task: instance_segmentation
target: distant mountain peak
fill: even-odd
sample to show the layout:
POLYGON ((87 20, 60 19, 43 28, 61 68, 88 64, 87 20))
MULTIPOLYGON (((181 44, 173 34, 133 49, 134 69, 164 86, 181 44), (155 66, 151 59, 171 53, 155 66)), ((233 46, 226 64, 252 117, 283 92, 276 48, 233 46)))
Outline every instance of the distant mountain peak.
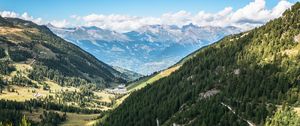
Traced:
POLYGON ((194 23, 190 23, 186 25, 184 25, 183 24, 182 29, 189 28, 199 28, 199 26, 197 25, 192 24, 194 23))
POLYGON ((53 28, 57 26, 52 25, 54 24, 48 23, 44 26, 50 27, 54 27, 53 28))
POLYGON ((87 51, 93 54, 101 60, 111 65, 126 68, 146 75, 163 69, 177 62, 181 58, 201 47, 217 41, 226 35, 232 34, 240 32, 239 28, 234 27, 230 28, 226 28, 209 26, 199 26, 191 23, 181 27, 174 25, 159 24, 153 25, 145 25, 136 30, 125 33, 121 33, 107 29, 103 29, 93 26, 83 26, 75 28, 56 28, 50 27, 50 29, 58 35, 81 47, 87 51))
POLYGON ((68 40, 91 40, 96 41, 94 40, 109 41, 120 41, 124 42, 125 41, 129 41, 129 39, 124 35, 120 33, 106 29, 104 29, 94 26, 80 26, 72 28, 58 28, 52 25, 47 25, 51 30, 61 37, 62 37, 68 40))
POLYGON ((137 37, 142 38, 139 40, 145 40, 151 42, 165 42, 194 43, 198 43, 200 39, 201 40, 205 40, 209 38, 210 38, 209 41, 216 41, 222 37, 226 34, 232 34, 241 32, 241 29, 233 26, 227 28, 227 27, 206 26, 198 26, 194 24, 190 23, 190 24, 182 26, 181 28, 175 25, 152 25, 144 26, 138 29, 134 32, 130 32, 131 34, 135 34, 134 38, 131 37, 131 39, 136 40, 137 37))

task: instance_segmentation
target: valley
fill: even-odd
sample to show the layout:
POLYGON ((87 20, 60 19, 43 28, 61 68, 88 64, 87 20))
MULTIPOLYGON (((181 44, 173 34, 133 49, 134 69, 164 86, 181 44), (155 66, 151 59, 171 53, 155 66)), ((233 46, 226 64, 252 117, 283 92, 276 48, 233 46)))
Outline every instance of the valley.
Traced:
MULTIPOLYGON (((244 7, 239 9, 228 7, 218 13, 211 13, 203 11, 195 14, 184 11, 164 14, 160 17, 149 17, 122 15, 102 15, 92 14, 87 16, 71 15, 70 20, 56 21, 49 21, 29 16, 27 12, 21 15, 11 12, 0 10, 0 126, 300 126, 300 2, 280 1, 274 8, 270 9, 265 0, 255 0, 244 7)), ((62 8, 61 12, 68 11, 62 8)))
POLYGON ((213 43, 225 36, 241 32, 241 29, 232 26, 224 27, 214 27, 210 26, 202 27, 192 24, 185 25, 181 27, 174 25, 154 25, 144 26, 136 30, 122 33, 92 26, 90 27, 62 28, 58 28, 48 23, 47 27, 51 29, 54 33, 87 51, 95 56, 100 60, 112 65, 124 68, 145 75, 149 75, 157 71, 163 70, 176 63, 187 55, 193 52, 199 48, 213 43))
POLYGON ((0 33, 0 63, 0 96, 2 109, 0 109, 1 117, 8 118, 5 114, 8 113, 15 114, 14 120, 1 122, 1 124, 8 125, 11 123, 15 124, 19 124, 23 114, 27 117, 31 124, 41 124, 46 125, 47 123, 69 125, 90 125, 95 123, 99 116, 104 115, 105 111, 111 110, 115 105, 117 100, 121 98, 125 94, 113 94, 106 91, 105 88, 113 87, 115 85, 124 84, 128 81, 131 81, 131 77, 141 76, 124 70, 120 72, 101 62, 79 48, 57 37, 49 30, 45 27, 37 25, 31 22, 18 19, 0 17, 0 26, 2 27, 0 33), (51 122, 51 119, 56 120, 55 122, 51 122), (7 106, 4 104, 10 104, 7 106))

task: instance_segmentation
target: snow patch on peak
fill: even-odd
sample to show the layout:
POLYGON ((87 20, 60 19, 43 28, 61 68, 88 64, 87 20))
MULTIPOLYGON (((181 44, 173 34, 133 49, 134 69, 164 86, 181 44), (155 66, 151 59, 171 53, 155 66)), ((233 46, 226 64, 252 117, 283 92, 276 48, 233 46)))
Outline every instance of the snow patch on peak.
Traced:
POLYGON ((137 38, 143 38, 139 40, 144 40, 152 42, 168 42, 187 43, 197 43, 201 42, 205 40, 212 41, 216 41, 222 37, 226 35, 233 34, 241 32, 241 29, 231 26, 225 27, 203 26, 198 26, 191 23, 187 25, 185 25, 180 28, 178 26, 172 25, 152 25, 144 26, 134 31, 136 33, 134 39, 137 38))
POLYGON ((99 28, 94 26, 88 27, 83 26, 79 27, 71 28, 58 28, 50 24, 46 26, 59 36, 69 40, 92 40, 111 41, 115 41, 126 42, 131 40, 125 35, 117 32, 99 28))

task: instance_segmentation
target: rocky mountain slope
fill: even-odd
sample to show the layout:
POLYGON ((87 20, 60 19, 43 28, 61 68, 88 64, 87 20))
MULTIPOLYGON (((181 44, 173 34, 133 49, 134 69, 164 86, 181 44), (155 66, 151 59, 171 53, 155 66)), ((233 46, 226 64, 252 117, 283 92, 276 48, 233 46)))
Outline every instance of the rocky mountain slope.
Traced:
POLYGON ((191 24, 181 27, 170 25, 151 25, 142 27, 134 31, 124 33, 120 33, 95 27, 87 27, 65 28, 57 28, 49 24, 48 26, 54 33, 88 51, 102 61, 111 65, 124 68, 146 75, 166 68, 172 65, 185 56, 202 46, 210 44, 218 40, 227 35, 240 32, 241 30, 235 27, 227 27, 223 28, 206 26, 207 27, 201 27, 191 24))
POLYGON ((0 17, 0 48, 2 71, 9 66, 13 66, 15 64, 26 64, 33 68, 29 75, 30 78, 37 81, 44 80, 45 78, 56 81, 62 84, 66 82, 76 82, 76 84, 81 83, 93 83, 100 87, 108 87, 112 85, 126 82, 126 80, 121 73, 117 71, 110 66, 96 59, 96 58, 72 43, 67 42, 54 34, 45 26, 40 26, 28 21, 14 18, 4 18, 0 17), (8 64, 5 67, 4 64, 8 64))
MULTIPOLYGON (((186 60, 180 68, 167 77, 163 78, 144 88, 133 93, 117 108, 113 111, 105 121, 99 124, 107 126, 136 125, 150 126, 157 125, 167 126, 172 125, 200 126, 213 125, 227 126, 238 125, 271 125, 277 123, 279 117, 280 111, 275 115, 276 119, 269 120, 268 117, 272 117, 276 110, 282 106, 299 107, 300 95, 300 42, 296 39, 300 32, 300 3, 296 3, 291 9, 286 11, 282 17, 271 21, 263 26, 247 32, 228 36, 217 42, 194 53, 196 55, 191 58, 186 60)), ((294 112, 292 120, 283 120, 285 124, 297 125, 294 112)))
POLYGON ((121 76, 127 79, 125 80, 131 81, 135 81, 135 80, 140 78, 144 76, 143 75, 129 70, 119 67, 115 66, 112 66, 112 67, 123 75, 121 76))

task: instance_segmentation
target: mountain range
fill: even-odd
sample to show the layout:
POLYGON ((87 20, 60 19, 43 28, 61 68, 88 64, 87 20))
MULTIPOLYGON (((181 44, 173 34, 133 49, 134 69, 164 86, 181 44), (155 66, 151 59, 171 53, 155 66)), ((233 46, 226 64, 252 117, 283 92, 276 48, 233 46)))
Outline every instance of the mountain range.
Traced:
POLYGON ((241 32, 241 29, 232 26, 224 27, 203 26, 202 27, 191 24, 180 27, 173 25, 149 25, 141 27, 136 30, 124 33, 103 29, 93 26, 89 27, 61 28, 55 27, 49 23, 47 27, 56 34, 64 39, 73 43, 92 54, 100 60, 111 65, 120 67, 146 75, 150 74, 156 71, 159 71, 168 67, 179 61, 179 60, 200 47, 210 44, 218 40, 227 35, 241 32))
POLYGON ((271 20, 263 26, 242 32, 236 27, 214 27, 208 26, 202 27, 191 24, 180 27, 172 25, 153 25, 145 26, 133 31, 122 33, 95 27, 58 28, 51 25, 38 25, 32 22, 16 18, 0 18, 0 126, 48 126, 67 125, 132 126, 252 126, 299 126, 300 120, 300 3, 298 2, 283 13, 281 17, 271 20), (143 76, 129 70, 132 70, 145 74, 155 73, 148 76, 143 76))

